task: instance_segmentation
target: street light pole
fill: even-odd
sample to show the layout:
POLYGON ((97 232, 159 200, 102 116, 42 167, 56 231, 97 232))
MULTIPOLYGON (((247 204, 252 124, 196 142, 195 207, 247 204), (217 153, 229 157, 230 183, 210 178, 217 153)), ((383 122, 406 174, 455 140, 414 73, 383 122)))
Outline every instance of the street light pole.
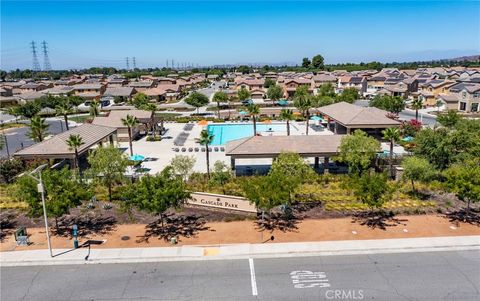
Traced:
POLYGON ((37 187, 37 191, 42 194, 41 195, 43 211, 47 241, 48 247, 50 254, 51 258, 53 255, 51 244, 49 231, 47 214, 45 201, 44 188, 42 178, 42 171, 47 165, 48 164, 43 164, 38 167, 28 175, 34 179, 38 182, 37 187), (39 177, 37 178, 31 174, 37 173, 38 171, 39 177))

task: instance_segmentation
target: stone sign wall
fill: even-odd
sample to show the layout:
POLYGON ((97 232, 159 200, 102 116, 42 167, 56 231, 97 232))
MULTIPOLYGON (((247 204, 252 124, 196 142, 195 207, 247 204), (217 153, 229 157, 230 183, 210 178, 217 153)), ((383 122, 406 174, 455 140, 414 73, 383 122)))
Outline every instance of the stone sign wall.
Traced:
POLYGON ((193 205, 211 207, 222 209, 239 211, 256 213, 257 211, 255 205, 251 204, 247 199, 240 197, 226 195, 214 194, 199 192, 192 192, 191 195, 191 199, 187 201, 187 205, 193 205))

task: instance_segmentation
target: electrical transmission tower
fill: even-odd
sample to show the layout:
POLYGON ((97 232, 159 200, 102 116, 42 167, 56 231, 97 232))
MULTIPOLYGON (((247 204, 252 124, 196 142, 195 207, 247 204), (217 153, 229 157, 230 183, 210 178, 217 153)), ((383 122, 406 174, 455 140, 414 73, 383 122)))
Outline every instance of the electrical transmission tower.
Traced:
POLYGON ((124 58, 126 59, 126 69, 129 70, 130 70, 129 62, 129 58, 128 57, 124 58))
POLYGON ((133 69, 136 69, 136 57, 132 57, 133 69))
POLYGON ((33 61, 33 71, 40 71, 40 66, 37 55, 35 42, 33 40, 30 44, 31 46, 33 61))
POLYGON ((44 59, 44 69, 45 71, 49 71, 51 70, 51 66, 50 61, 48 55, 47 42, 45 41, 42 42, 42 47, 44 59))
POLYGON ((169 60, 167 58, 166 63, 166 68, 168 68, 169 64, 169 60))

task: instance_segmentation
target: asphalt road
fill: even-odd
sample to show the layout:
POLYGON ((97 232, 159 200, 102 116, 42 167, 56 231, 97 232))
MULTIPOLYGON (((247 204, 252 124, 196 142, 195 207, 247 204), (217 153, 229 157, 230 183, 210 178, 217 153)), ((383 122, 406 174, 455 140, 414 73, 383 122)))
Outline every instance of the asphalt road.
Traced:
MULTIPOLYGON (((29 128, 27 126, 19 128, 14 128, 6 130, 4 134, 7 140, 10 156, 16 151, 29 146, 30 146, 36 143, 28 137, 29 128)), ((50 118, 45 121, 49 124, 48 133, 50 135, 54 135, 62 132, 66 130, 65 122, 59 119, 54 119, 50 118)), ((8 153, 5 146, 0 152, 0 157, 6 157, 8 153)))
POLYGON ((273 300, 456 300, 480 300, 480 257, 478 251, 462 251, 460 252, 444 252, 335 256, 266 259, 242 260, 214 260, 210 261, 83 265, 18 267, 1 268, 1 301, 18 300, 273 300))

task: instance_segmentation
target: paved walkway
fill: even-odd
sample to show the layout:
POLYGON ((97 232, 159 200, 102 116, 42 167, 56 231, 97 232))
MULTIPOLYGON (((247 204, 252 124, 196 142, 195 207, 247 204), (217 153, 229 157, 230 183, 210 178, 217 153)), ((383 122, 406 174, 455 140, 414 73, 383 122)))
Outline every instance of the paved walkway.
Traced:
POLYGON ((53 251, 54 257, 50 258, 48 250, 37 250, 6 252, 0 252, 0 262, 2 266, 47 265, 119 263, 198 260, 289 257, 312 256, 342 255, 390 253, 446 251, 480 250, 480 236, 458 236, 454 237, 441 237, 369 240, 309 242, 293 243, 234 244, 230 245, 195 246, 147 248, 96 249, 94 245, 90 248, 80 248, 75 250, 57 249, 53 251))

